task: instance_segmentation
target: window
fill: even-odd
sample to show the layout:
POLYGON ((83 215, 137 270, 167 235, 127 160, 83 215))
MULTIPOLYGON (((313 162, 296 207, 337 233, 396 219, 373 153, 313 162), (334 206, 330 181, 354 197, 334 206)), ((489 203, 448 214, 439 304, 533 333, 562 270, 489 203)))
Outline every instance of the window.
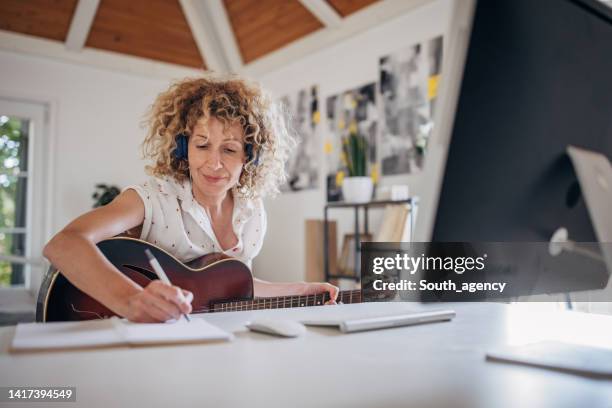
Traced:
POLYGON ((44 218, 45 191, 47 170, 45 153, 48 142, 45 137, 46 115, 46 107, 40 104, 4 99, 0 99, 0 283, 0 287, 22 288, 36 290, 40 283, 43 271, 42 250, 46 236, 44 218))
MULTIPOLYGON (((0 119, 0 160, 2 167, 0 174, 0 253, 17 257, 24 257, 26 253, 26 243, 27 233, 26 229, 27 189, 27 161, 29 120, 16 117, 10 117, 2 115, 0 119)), ((0 264, 0 286, 6 286, 25 285, 24 264, 2 260, 0 264)))

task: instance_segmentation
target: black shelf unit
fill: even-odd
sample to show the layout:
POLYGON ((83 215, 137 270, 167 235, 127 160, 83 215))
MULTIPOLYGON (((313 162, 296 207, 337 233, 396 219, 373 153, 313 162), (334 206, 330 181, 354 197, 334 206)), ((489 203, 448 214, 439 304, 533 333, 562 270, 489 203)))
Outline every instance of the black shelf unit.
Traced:
MULTIPOLYGON (((364 234, 369 234, 368 215, 369 208, 379 208, 388 205, 409 204, 413 207, 414 199, 410 198, 401 200, 380 200, 361 203, 333 202, 327 203, 324 208, 324 264, 325 280, 328 281, 331 279, 351 279, 356 281, 360 281, 360 241, 359 220, 359 209, 363 207, 364 215, 364 234), (329 268, 329 257, 328 212, 332 209, 345 209, 350 208, 354 209, 355 256, 355 276, 339 275, 331 275, 329 268)), ((411 229, 414 229, 413 209, 412 207, 409 213, 411 229)))

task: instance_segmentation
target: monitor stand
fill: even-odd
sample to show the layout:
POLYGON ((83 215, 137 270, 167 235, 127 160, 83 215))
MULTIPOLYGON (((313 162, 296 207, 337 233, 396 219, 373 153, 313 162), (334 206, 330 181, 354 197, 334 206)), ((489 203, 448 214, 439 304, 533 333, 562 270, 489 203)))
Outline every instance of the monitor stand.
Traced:
POLYGON ((572 162, 589 214, 597 239, 601 244, 602 255, 590 249, 580 247, 578 243, 571 240, 570 232, 564 226, 557 229, 550 240, 549 251, 552 256, 556 256, 565 251, 579 254, 605 263, 610 274, 612 274, 612 213, 610 209, 612 205, 612 167, 607 157, 602 154, 570 145, 567 148, 567 152, 572 162))

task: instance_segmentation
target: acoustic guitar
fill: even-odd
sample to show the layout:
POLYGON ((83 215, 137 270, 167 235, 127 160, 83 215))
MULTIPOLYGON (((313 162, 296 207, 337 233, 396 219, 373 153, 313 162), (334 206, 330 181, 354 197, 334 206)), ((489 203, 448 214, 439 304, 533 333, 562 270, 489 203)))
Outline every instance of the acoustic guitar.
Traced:
MULTIPOLYGON (((97 245, 105 257, 122 273, 143 287, 158 277, 151 268, 144 250, 149 249, 157 259, 173 284, 190 291, 195 295, 192 303, 193 313, 204 313, 300 307, 323 305, 330 298, 328 293, 300 296, 289 296, 253 298, 253 279, 250 269, 240 261, 220 253, 212 253, 186 263, 181 262, 164 250, 141 240, 125 237, 116 237, 102 241, 97 245)), ((51 266, 43 280, 37 301, 36 320, 39 322, 87 320, 108 318, 117 315, 109 309, 71 284, 58 269, 51 266)), ((359 303, 362 297, 360 290, 340 291, 336 301, 344 303, 359 303)))

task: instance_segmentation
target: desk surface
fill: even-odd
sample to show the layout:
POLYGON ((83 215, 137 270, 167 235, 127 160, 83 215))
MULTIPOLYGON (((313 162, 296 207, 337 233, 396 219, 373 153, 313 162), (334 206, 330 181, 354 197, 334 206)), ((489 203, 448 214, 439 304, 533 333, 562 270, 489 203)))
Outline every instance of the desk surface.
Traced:
MULTIPOLYGON (((52 352, 29 354, 9 354, 7 350, 14 332, 14 327, 0 328, 0 386, 77 386, 77 404, 65 403, 66 407, 151 406, 325 406, 348 407, 362 406, 475 407, 529 406, 548 407, 612 407, 612 381, 587 378, 543 369, 485 361, 485 350, 499 345, 528 343, 546 338, 612 348, 612 317, 568 312, 526 312, 519 306, 480 303, 476 304, 426 305, 402 303, 371 303, 294 309, 219 313, 205 316, 211 322, 236 334, 232 342, 196 345, 141 348, 118 348, 90 351, 52 352), (300 319, 312 318, 340 311, 353 314, 448 308, 456 309, 457 317, 451 322, 349 334, 343 334, 332 328, 309 328, 304 336, 293 339, 278 338, 246 331, 243 323, 260 316, 300 319)), ((25 407, 24 403, 10 405, 25 407)))

